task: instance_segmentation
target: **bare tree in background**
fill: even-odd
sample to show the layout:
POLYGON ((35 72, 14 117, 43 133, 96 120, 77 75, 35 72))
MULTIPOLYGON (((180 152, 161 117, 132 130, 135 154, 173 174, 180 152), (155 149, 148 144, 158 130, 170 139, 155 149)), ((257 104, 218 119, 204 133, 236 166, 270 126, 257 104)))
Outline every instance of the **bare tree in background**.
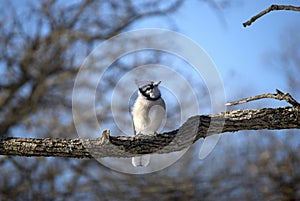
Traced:
MULTIPOLYGON (((165 2, 157 1, 92 1, 88 0, 78 1, 53 1, 33 1, 29 2, 7 1, 1 5, 0 56, 1 65, 0 96, 0 134, 8 136, 19 136, 27 133, 27 137, 76 137, 71 112, 71 96, 75 76, 83 60, 94 47, 101 42, 117 34, 127 30, 141 20, 153 17, 160 17, 167 22, 166 14, 174 12, 181 6, 182 0, 177 0, 165 2)), ((138 184, 142 182, 141 177, 128 176, 112 173, 106 168, 91 160, 79 160, 43 158, 23 158, 2 156, 0 161, 1 167, 1 173, 0 188, 1 200, 123 200, 127 197, 139 198, 144 192, 150 196, 154 196, 152 190, 142 192, 143 187, 138 184)), ((169 189, 162 189, 160 195, 166 191, 166 199, 172 192, 178 191, 174 184, 179 182, 170 178, 165 182, 169 189)), ((116 81, 107 78, 107 86, 99 94, 105 94, 116 81)), ((102 115, 97 118, 104 121, 110 118, 102 115)), ((128 66, 120 66, 119 71, 125 71, 128 66)), ((103 103, 103 115, 107 110, 103 103)), ((101 102, 101 96, 96 98, 101 102)), ((187 193, 182 189, 182 194, 187 193)))
MULTIPOLYGON (((83 60, 96 44, 126 30, 134 23, 142 19, 153 16, 163 16, 167 13, 175 11, 180 5, 182 1, 175 1, 167 3, 161 3, 153 1, 138 3, 123 1, 110 1, 106 2, 84 1, 64 3, 60 1, 44 1, 35 4, 32 2, 22 8, 15 9, 17 2, 9 2, 1 6, 3 13, 1 19, 1 61, 3 70, 1 72, 3 79, 1 79, 1 122, 0 133, 7 136, 15 126, 20 126, 37 129, 43 124, 44 133, 54 132, 50 121, 60 120, 61 113, 69 113, 71 105, 71 94, 74 78, 83 60), (40 114, 45 118, 39 118, 40 114), (52 109, 46 112, 47 108, 52 109)), ((71 119, 64 125, 70 125, 71 119)), ((61 126, 66 134, 66 128, 61 126)), ((53 126, 59 122, 52 122, 53 126)), ((71 134, 75 131, 70 128, 71 134)))

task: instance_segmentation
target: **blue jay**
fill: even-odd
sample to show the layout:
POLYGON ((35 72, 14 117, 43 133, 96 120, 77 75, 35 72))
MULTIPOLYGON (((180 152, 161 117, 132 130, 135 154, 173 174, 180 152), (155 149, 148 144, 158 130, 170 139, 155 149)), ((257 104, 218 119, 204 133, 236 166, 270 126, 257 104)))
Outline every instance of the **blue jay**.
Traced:
MULTIPOLYGON (((136 81, 138 88, 138 96, 133 106, 132 111, 133 124, 134 130, 134 134, 142 134, 146 135, 155 134, 161 126, 166 116, 165 103, 161 96, 160 89, 159 91, 158 86, 162 81, 154 82, 150 81, 136 81)), ((138 167, 146 167, 150 162, 150 155, 142 155, 144 156, 133 157, 132 162, 133 166, 138 167)))

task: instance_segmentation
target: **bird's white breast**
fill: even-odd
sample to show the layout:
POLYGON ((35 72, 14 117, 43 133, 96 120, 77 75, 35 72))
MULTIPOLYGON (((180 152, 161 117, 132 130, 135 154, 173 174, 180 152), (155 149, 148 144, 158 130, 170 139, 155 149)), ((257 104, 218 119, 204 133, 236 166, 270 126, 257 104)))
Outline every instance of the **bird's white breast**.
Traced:
POLYGON ((136 100, 132 109, 132 113, 134 125, 136 133, 137 134, 141 133, 144 134, 153 134, 158 131, 165 119, 166 115, 165 108, 165 104, 162 98, 159 99, 155 101, 148 100, 142 97, 138 97, 136 100))

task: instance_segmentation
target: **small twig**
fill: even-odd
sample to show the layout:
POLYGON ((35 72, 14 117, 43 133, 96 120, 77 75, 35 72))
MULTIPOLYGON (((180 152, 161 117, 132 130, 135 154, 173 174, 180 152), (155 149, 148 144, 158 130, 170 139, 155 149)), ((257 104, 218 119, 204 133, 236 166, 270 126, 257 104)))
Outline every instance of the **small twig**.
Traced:
POLYGON ((231 106, 248 102, 255 100, 266 98, 271 98, 279 100, 284 100, 288 103, 295 107, 300 107, 300 104, 288 93, 284 93, 277 89, 276 90, 276 94, 270 94, 270 93, 258 95, 247 98, 242 99, 237 101, 231 102, 224 104, 227 106, 231 106))
POLYGON ((249 20, 244 23, 243 24, 244 27, 249 26, 259 18, 268 13, 275 10, 285 10, 298 11, 298 12, 300 11, 300 7, 293 6, 289 5, 271 5, 270 7, 262 11, 256 15, 254 16, 249 20))

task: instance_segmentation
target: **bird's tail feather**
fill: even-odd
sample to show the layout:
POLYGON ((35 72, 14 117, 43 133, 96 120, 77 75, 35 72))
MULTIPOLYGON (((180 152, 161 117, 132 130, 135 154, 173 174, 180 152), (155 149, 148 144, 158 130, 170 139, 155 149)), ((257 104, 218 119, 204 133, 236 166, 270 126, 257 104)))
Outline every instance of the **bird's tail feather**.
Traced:
POLYGON ((148 165, 150 162, 150 155, 142 155, 144 156, 132 157, 132 165, 135 167, 144 167, 148 166, 148 165))

